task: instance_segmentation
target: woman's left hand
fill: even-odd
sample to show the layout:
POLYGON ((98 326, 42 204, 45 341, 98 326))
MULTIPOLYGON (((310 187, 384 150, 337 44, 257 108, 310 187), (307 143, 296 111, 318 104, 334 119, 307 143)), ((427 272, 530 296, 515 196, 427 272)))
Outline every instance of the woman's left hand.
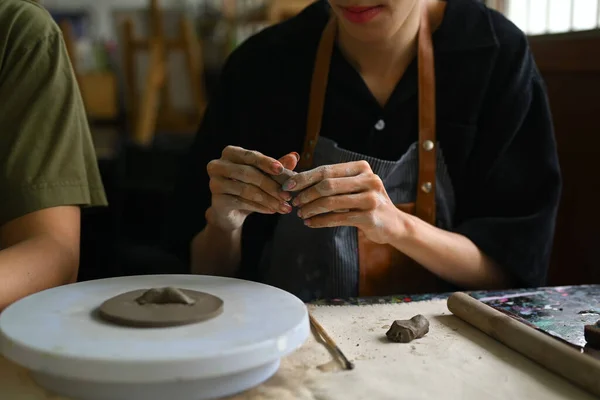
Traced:
POLYGON ((381 244, 387 244, 391 242, 405 231, 404 227, 407 215, 398 209, 391 201, 379 176, 374 173, 366 160, 346 163, 322 166, 296 175, 283 184, 283 190, 293 192, 299 192, 292 204, 299 208, 298 214, 304 221, 306 225, 312 228, 318 228, 342 226, 353 226, 361 230, 369 240, 381 244))

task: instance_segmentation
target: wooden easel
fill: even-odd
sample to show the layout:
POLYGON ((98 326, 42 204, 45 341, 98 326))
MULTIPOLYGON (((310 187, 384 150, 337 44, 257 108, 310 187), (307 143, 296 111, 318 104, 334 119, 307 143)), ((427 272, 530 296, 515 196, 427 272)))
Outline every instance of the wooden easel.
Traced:
POLYGON ((270 22, 274 24, 284 21, 289 18, 291 18, 301 12, 305 8, 312 3, 312 0, 272 0, 268 10, 268 18, 270 22))
POLYGON ((79 67, 76 52, 76 41, 72 25, 66 18, 59 23, 70 60, 86 110, 88 117, 94 120, 112 120, 118 117, 118 107, 117 80, 113 71, 81 71, 79 67))
POLYGON ((130 18, 125 21, 123 35, 124 69, 128 107, 130 118, 130 126, 133 132, 132 140, 139 145, 146 146, 152 143, 156 129, 163 129, 170 132, 179 132, 192 133, 196 130, 202 118, 206 105, 206 101, 201 81, 201 76, 203 72, 201 50, 200 43, 193 30, 192 24, 185 16, 181 17, 179 25, 179 37, 170 40, 165 37, 163 15, 157 0, 150 0, 149 15, 150 13, 149 34, 148 39, 135 39, 133 22, 130 18), (172 105, 168 78, 167 56, 173 51, 184 51, 194 104, 194 109, 189 115, 175 110, 172 105), (138 50, 148 51, 148 69, 140 101, 137 94, 135 55, 138 50))

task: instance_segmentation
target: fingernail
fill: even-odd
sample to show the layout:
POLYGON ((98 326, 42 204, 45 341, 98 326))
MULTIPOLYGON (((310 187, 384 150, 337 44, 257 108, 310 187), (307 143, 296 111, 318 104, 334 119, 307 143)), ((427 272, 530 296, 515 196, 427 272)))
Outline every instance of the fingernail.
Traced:
POLYGON ((295 152, 292 152, 292 154, 296 157, 297 161, 300 161, 300 157, 299 153, 295 152))
POLYGON ((281 163, 277 162, 274 162, 272 165, 272 169, 275 174, 279 174, 282 173, 284 168, 281 163))
POLYGON ((282 199, 286 201, 290 201, 292 197, 290 193, 286 192, 280 192, 279 194, 282 199))
POLYGON ((305 222, 304 223, 306 226, 310 226, 311 224, 311 220, 307 219, 303 221, 305 222))
POLYGON ((297 212, 297 216, 301 218, 302 218, 302 214, 301 210, 298 210, 297 212))
POLYGON ((297 182, 293 180, 289 180, 285 182, 282 188, 284 190, 290 190, 297 186, 297 182))
POLYGON ((297 197, 293 200, 292 204, 295 206, 299 206, 300 205, 300 201, 298 197, 297 197))
POLYGON ((290 213, 292 211, 292 207, 287 203, 283 202, 285 203, 281 203, 280 210, 285 213, 290 213))

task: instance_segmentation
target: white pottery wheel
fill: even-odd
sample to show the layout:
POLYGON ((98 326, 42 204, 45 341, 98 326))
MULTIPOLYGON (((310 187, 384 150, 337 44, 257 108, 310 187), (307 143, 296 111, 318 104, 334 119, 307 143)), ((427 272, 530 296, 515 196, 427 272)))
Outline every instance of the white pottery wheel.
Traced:
POLYGON ((0 352, 8 359, 30 370, 35 380, 50 391, 79 400, 200 400, 217 398, 234 394, 262 383, 276 372, 281 358, 301 346, 310 334, 307 308, 297 297, 274 287, 247 281, 218 277, 183 275, 160 275, 115 278, 79 283, 44 291, 21 300, 7 308, 0 316, 0 352), (92 316, 92 311, 108 298, 132 290, 166 286, 201 291, 220 297, 224 302, 223 313, 213 319, 190 325, 166 328, 131 328, 112 325, 92 316))

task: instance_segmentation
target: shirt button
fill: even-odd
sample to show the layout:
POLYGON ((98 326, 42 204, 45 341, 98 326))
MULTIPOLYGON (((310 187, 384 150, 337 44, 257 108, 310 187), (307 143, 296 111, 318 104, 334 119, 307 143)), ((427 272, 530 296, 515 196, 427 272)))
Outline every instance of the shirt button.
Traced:
POLYGON ((433 150, 434 147, 434 143, 432 142, 433 141, 427 140, 423 142, 423 147, 426 151, 430 151, 433 150))
POLYGON ((385 122, 383 120, 379 120, 375 125, 375 129, 379 130, 377 131, 382 131, 385 127, 385 122))
POLYGON ((426 193, 430 193, 432 190, 432 186, 433 186, 431 182, 425 182, 421 187, 422 191, 426 193))

